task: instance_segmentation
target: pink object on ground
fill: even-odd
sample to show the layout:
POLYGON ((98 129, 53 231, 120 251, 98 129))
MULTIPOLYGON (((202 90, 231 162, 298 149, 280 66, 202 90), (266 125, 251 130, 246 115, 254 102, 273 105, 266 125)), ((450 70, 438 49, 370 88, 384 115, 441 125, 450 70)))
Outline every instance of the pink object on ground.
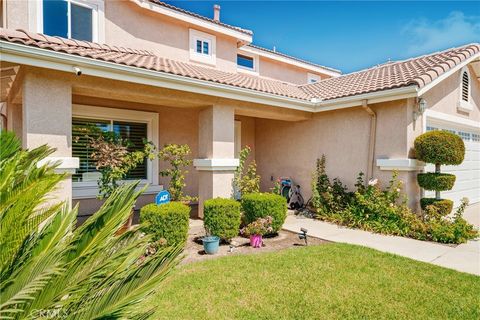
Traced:
POLYGON ((250 245, 255 248, 259 248, 261 247, 263 242, 262 237, 262 235, 251 235, 250 238, 250 245))

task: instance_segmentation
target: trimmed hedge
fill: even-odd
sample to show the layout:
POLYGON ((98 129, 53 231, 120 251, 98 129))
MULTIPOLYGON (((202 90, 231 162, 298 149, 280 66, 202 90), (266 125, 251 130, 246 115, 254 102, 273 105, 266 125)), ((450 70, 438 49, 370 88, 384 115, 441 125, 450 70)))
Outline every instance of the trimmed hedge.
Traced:
POLYGON ((241 221, 240 204, 238 201, 231 199, 216 198, 207 200, 204 203, 204 226, 211 234, 219 237, 224 240, 228 241, 238 235, 241 221))
POLYGON ((418 184, 423 188, 427 190, 436 191, 443 191, 452 189, 456 180, 456 176, 452 174, 440 173, 418 173, 417 178, 418 184))
POLYGON ((278 232, 281 228, 287 216, 287 203, 285 198, 279 195, 270 193, 251 193, 243 196, 241 202, 244 214, 245 222, 248 224, 253 222, 259 218, 265 218, 270 215, 273 219, 272 227, 274 232, 278 232))
POLYGON ((165 239, 168 245, 186 244, 188 235, 190 211, 190 207, 180 202, 170 202, 170 203, 159 205, 152 203, 141 208, 140 213, 140 219, 143 229, 148 233, 153 235, 153 239, 156 240, 165 239))
POLYGON ((457 135, 447 131, 430 131, 419 136, 415 139, 414 146, 415 152, 417 159, 429 163, 448 165, 458 165, 463 162, 465 153, 465 146, 463 140, 457 135))
POLYGON ((438 211, 438 212, 441 216, 445 216, 451 213, 453 209, 453 201, 448 199, 438 199, 440 200, 433 198, 422 198, 421 200, 420 198, 420 203, 422 210, 426 210, 426 209, 429 205, 433 205, 438 211))

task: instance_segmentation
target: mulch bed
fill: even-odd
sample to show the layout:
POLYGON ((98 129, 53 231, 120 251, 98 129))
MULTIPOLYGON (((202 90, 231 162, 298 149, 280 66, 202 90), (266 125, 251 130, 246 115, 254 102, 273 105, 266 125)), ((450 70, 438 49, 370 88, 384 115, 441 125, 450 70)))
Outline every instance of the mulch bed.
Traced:
MULTIPOLYGON (((280 231, 277 236, 265 238, 263 240, 263 246, 260 248, 254 248, 250 246, 248 238, 238 236, 233 239, 232 240, 231 244, 221 243, 218 253, 213 255, 209 255, 204 252, 201 238, 206 235, 201 220, 193 220, 190 226, 188 241, 184 252, 185 256, 181 263, 182 264, 186 264, 198 261, 217 258, 224 256, 243 254, 255 254, 276 251, 289 248, 296 248, 305 246, 305 241, 299 239, 298 234, 283 230, 280 231)), ((308 245, 320 245, 329 243, 330 242, 318 238, 308 237, 308 245)))

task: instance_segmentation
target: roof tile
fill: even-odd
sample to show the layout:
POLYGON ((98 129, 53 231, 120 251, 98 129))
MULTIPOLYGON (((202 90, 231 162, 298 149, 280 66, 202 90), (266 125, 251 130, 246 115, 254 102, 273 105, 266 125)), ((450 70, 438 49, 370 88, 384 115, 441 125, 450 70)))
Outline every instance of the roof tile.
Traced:
POLYGON ((313 98, 327 100, 384 90, 415 85, 421 88, 463 61, 480 52, 480 44, 472 44, 399 62, 391 62, 365 70, 332 78, 325 79, 313 84, 295 85, 279 81, 241 73, 233 73, 189 63, 177 61, 158 56, 149 51, 119 47, 42 35, 20 30, 14 30, 0 28, 0 40, 90 58, 130 66, 228 85, 301 100, 309 100, 313 98))

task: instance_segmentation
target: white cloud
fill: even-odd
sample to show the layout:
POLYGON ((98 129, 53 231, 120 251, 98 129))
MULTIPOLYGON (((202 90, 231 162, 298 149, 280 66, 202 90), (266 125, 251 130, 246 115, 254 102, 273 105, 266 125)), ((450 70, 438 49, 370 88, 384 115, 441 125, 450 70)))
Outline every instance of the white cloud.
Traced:
POLYGON ((463 12, 457 11, 452 11, 446 18, 435 21, 431 21, 424 19, 416 19, 407 24, 403 30, 405 34, 411 37, 408 49, 408 54, 421 54, 447 48, 480 40, 480 17, 476 16, 466 16, 463 12))

